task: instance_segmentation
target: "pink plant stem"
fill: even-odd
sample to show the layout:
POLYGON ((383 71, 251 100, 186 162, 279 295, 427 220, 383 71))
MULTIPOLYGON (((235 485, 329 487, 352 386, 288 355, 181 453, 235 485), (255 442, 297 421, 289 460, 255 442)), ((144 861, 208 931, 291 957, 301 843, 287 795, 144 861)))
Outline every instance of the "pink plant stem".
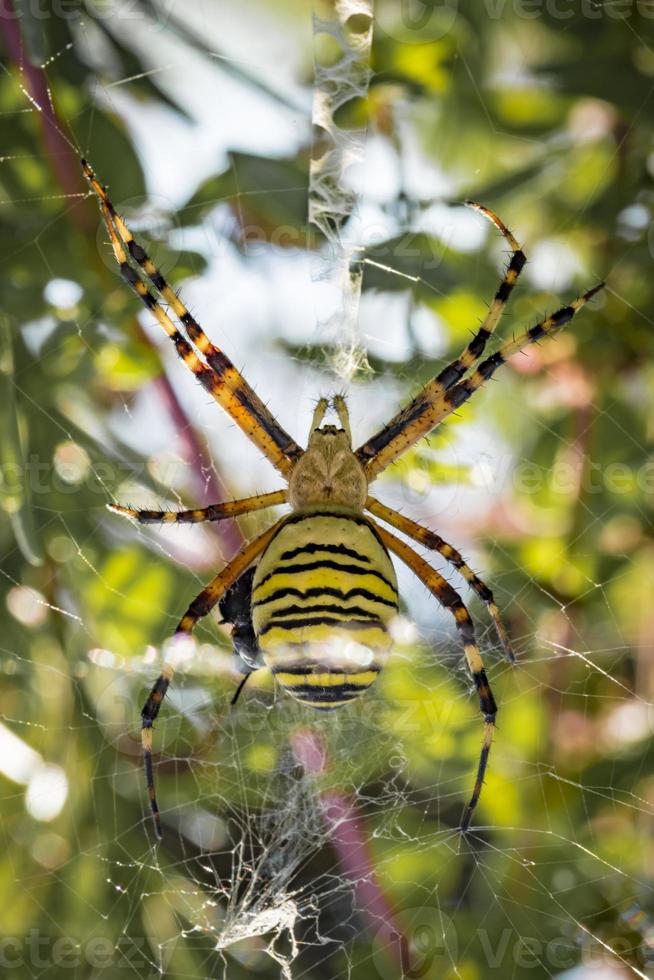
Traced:
MULTIPOLYGON (((370 931, 377 936, 383 949, 399 963, 403 974, 411 975, 408 966, 408 943, 380 886, 375 871, 365 826, 354 801, 349 795, 337 790, 327 790, 319 794, 329 837, 344 872, 354 886, 357 902, 365 918, 370 931)), ((291 740, 294 755, 307 774, 318 775, 328 767, 328 760, 324 745, 315 733, 305 729, 295 733, 291 740)))
MULTIPOLYGON (((47 83, 46 75, 41 67, 32 63, 23 41, 19 26, 19 16, 13 8, 12 0, 0 0, 0 33, 9 57, 19 69, 24 77, 26 90, 38 109, 46 155, 59 185, 67 196, 81 196, 80 178, 77 172, 76 159, 74 168, 70 165, 74 143, 66 137, 64 124, 57 116, 47 83)), ((87 213, 75 208, 73 212, 74 220, 87 231, 90 226, 87 213)))
MULTIPOLYGON (((226 488, 208 453, 180 403, 167 376, 163 374, 155 382, 158 392, 168 411, 183 446, 183 454, 193 473, 194 491, 199 506, 222 501, 227 498, 226 488)), ((233 520, 227 520, 216 524, 212 523, 208 526, 220 536, 221 542, 229 552, 228 558, 240 550, 244 542, 238 524, 233 520)))
MULTIPOLYGON (((10 58, 23 75, 27 92, 38 108, 45 152, 57 182, 67 196, 78 197, 84 194, 73 140, 66 137, 64 124, 58 116, 52 100, 44 70, 31 62, 24 45, 19 26, 19 19, 11 0, 0 0, 0 34, 10 58)), ((200 505, 223 501, 227 497, 226 489, 207 452, 179 401, 165 373, 154 383, 182 441, 184 456, 192 470, 195 490, 200 505)), ((211 524, 212 531, 218 535, 230 557, 238 551, 244 542, 236 521, 229 520, 217 525, 211 524)), ((80 230, 89 233, 92 227, 89 209, 73 208, 70 214, 80 230)), ((152 346, 147 335, 139 328, 140 336, 145 344, 152 346)))

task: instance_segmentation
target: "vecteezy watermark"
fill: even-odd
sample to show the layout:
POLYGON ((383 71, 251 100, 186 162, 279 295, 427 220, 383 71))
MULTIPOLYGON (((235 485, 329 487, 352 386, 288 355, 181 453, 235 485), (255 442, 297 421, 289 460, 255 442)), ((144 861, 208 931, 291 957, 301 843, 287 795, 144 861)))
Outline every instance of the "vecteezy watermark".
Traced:
POLYGON ((144 31, 158 30, 166 27, 171 18, 172 6, 171 0, 159 0, 156 9, 156 18, 144 14, 142 5, 136 0, 86 0, 83 10, 79 0, 13 0, 13 4, 4 4, 0 16, 2 20, 27 18, 41 22, 57 19, 68 21, 79 21, 85 12, 96 20, 119 19, 123 21, 130 20, 138 20, 144 31))
MULTIPOLYGON (((471 469, 469 482, 496 495, 511 493, 527 496, 539 494, 546 489, 550 495, 568 497, 579 492, 588 495, 607 494, 615 497, 654 494, 654 455, 638 466, 616 461, 601 464, 587 457, 581 464, 561 457, 548 467, 529 460, 516 460, 511 453, 479 460, 471 469)), ((148 468, 145 462, 141 468, 109 460, 93 462, 78 453, 60 453, 55 460, 30 453, 24 463, 7 463, 0 466, 0 490, 5 497, 22 493, 26 486, 34 496, 78 493, 81 487, 106 498, 107 490, 127 481, 135 484, 148 468)), ((162 486, 176 487, 188 472, 188 465, 182 460, 169 459, 157 466, 156 478, 162 486)), ((425 463, 425 488, 408 481, 405 489, 412 503, 423 496, 439 481, 429 478, 429 466, 425 463)))
MULTIPOLYGON (((157 752, 174 751, 179 754, 185 718, 192 716, 201 730, 203 742, 225 733, 227 726, 234 726, 241 738, 248 734, 253 742, 258 739, 285 741, 296 731, 299 721, 308 717, 315 719, 306 708, 301 708, 289 699, 278 698, 271 707, 269 695, 264 695, 265 705, 257 697, 240 710, 238 715, 227 716, 223 700, 214 705, 207 689, 192 682, 185 687, 182 680, 176 692, 176 704, 168 704, 158 722, 155 739, 157 752)), ((149 684, 141 683, 141 690, 136 694, 133 678, 119 674, 109 680, 98 698, 96 709, 106 739, 124 755, 139 757, 142 752, 139 711, 149 684)), ((451 701, 443 703, 432 697, 421 697, 419 693, 414 699, 394 700, 392 730, 395 739, 418 735, 432 738, 444 734, 449 734, 463 722, 467 728, 477 720, 467 715, 462 719, 451 701)), ((388 728, 381 725, 381 718, 387 719, 388 704, 374 691, 367 691, 367 697, 333 720, 344 740, 351 734, 353 739, 361 738, 363 731, 377 737, 388 733, 388 728)), ((390 768, 403 768, 403 760, 397 747, 387 760, 390 768)), ((188 736, 184 736, 185 751, 193 751, 188 742, 188 736)))
MULTIPOLYGON (((145 461, 141 466, 106 460, 92 463, 78 454, 63 455, 59 458, 44 459, 37 454, 30 454, 23 463, 7 463, 0 465, 0 491, 5 499, 22 494, 27 487, 33 497, 55 494, 78 494, 82 488, 107 500, 109 490, 125 482, 138 483, 140 476, 147 476, 147 481, 151 481, 151 474, 145 461)), ((162 487, 177 487, 188 473, 188 465, 182 460, 170 459, 157 468, 156 477, 162 487)))
POLYGON ((437 908, 426 906, 417 906, 399 911, 392 922, 385 923, 374 934, 372 944, 372 959, 379 975, 384 980, 397 980, 399 962, 402 977, 413 980, 429 976, 445 976, 457 961, 458 937, 454 923, 450 917, 437 908))
POLYGON ((415 472, 405 476, 402 485, 402 493, 406 503, 412 504, 428 495, 437 485, 439 489, 438 511, 430 503, 430 511, 434 516, 439 512, 456 512, 458 483, 479 488, 494 496, 535 497, 546 491, 550 500, 603 495, 621 498, 647 497, 654 493, 654 455, 636 467, 619 461, 597 462, 589 458, 578 459, 563 454, 550 465, 543 465, 527 459, 517 460, 511 453, 482 457, 471 465, 458 467, 466 474, 459 479, 432 479, 430 473, 430 459, 417 460, 415 472))
MULTIPOLYGON (((465 928, 465 947, 471 959, 481 962, 493 975, 504 976, 519 970, 546 971, 548 975, 580 965, 591 968, 606 965, 614 955, 617 961, 629 960, 636 951, 632 940, 624 936, 596 937, 585 931, 575 934, 555 935, 550 937, 522 935, 508 926, 496 931, 481 926, 471 933, 465 928)), ((381 980, 394 980, 398 975, 398 960, 401 965, 403 977, 414 979, 448 975, 457 962, 459 940, 456 920, 447 915, 440 907, 424 905, 397 911, 390 920, 382 924, 373 937, 373 962, 381 980)))
MULTIPOLYGON (((597 0, 481 0, 479 6, 490 21, 498 21, 509 14, 514 18, 528 20, 547 18, 560 22, 568 22, 573 19, 621 21, 633 17, 654 19, 654 5, 651 0, 611 0, 604 2, 597 0)), ((451 33, 459 13, 459 0, 398 0, 398 2, 379 4, 375 17, 375 30, 381 30, 390 37, 403 43, 425 44, 441 39, 451 33)))
MULTIPOLYGON (((160 976, 167 966, 181 937, 158 946, 156 967, 147 938, 122 934, 115 939, 105 935, 90 936, 84 939, 68 935, 52 936, 32 927, 25 936, 5 936, 0 939, 0 969, 6 977, 14 971, 57 969, 75 971, 82 969, 138 971, 139 976, 160 976)), ((624 936, 597 938, 584 931, 580 936, 562 935, 546 938, 523 935, 508 927, 495 931, 481 927, 465 935, 467 953, 499 976, 514 969, 555 972, 572 968, 579 964, 589 967, 605 966, 612 956, 623 962, 637 954, 632 941, 624 936)), ((457 963, 459 939, 455 921, 438 907, 423 905, 396 911, 392 920, 382 924, 372 937, 372 961, 381 980, 396 980, 400 965, 406 980, 445 975, 457 963)))
POLYGON ((89 967, 99 970, 120 968, 133 971, 138 970, 140 976, 145 975, 139 971, 152 966, 152 958, 147 941, 144 937, 120 936, 115 940, 107 936, 92 936, 84 940, 71 936, 59 936, 45 935, 38 929, 33 928, 24 936, 7 936, 0 938, 0 969, 4 975, 10 971, 30 967, 34 970, 47 970, 54 967, 64 970, 77 970, 89 967))
MULTIPOLYGON (((356 252, 364 263, 377 265, 391 274, 396 271, 403 275, 408 264, 413 263, 412 271, 431 271, 439 268, 447 259, 449 249, 455 238, 455 224, 442 223, 436 237, 421 227, 400 231, 389 229, 389 223, 366 221, 358 225, 359 237, 356 252)), ((305 251, 307 244, 307 233, 304 227, 288 223, 266 226, 251 222, 239 223, 233 214, 226 214, 224 210, 209 214, 202 224, 205 235, 205 250, 219 260, 235 239, 249 259, 270 255, 271 250, 282 254, 294 249, 305 251)), ((338 262, 341 258, 340 247, 328 242, 323 245, 326 261, 338 262)))
POLYGON ((578 492, 585 494, 597 494, 606 493, 618 496, 632 494, 635 490, 645 495, 654 491, 654 456, 636 468, 621 462, 599 463, 587 458, 581 463, 563 458, 556 460, 552 466, 543 466, 528 460, 523 460, 512 466, 512 457, 500 457, 494 471, 489 467, 485 474, 479 471, 481 484, 498 492, 511 489, 525 495, 536 494, 546 489, 555 495, 569 496, 578 492))
POLYGON ((487 928, 478 928, 475 933, 483 960, 490 970, 513 968, 555 971, 570 969, 579 964, 589 967, 605 965, 613 953, 620 959, 634 953, 633 942, 624 936, 618 936, 608 939, 604 936, 599 938, 586 931, 573 935, 568 934, 545 938, 518 934, 508 926, 494 934, 487 928))
MULTIPOLYGON (((394 228, 388 222, 369 220, 359 223, 357 244, 352 261, 358 259, 368 265, 374 265, 389 275, 395 273, 410 278, 439 269, 447 259, 456 234, 456 225, 445 218, 439 225, 437 235, 419 223, 411 230, 394 228)), ((197 230, 203 235, 198 249, 219 262, 236 243, 248 259, 267 258, 273 253, 284 255, 293 250, 305 251, 307 247, 307 231, 304 226, 288 222, 270 225, 242 221, 230 206, 236 199, 228 198, 215 200, 215 207, 202 217, 201 228, 194 230, 194 243, 198 243, 197 230)), ((154 198, 135 198, 112 202, 137 239, 146 235, 149 239, 166 241, 166 267, 159 270, 166 275, 174 265, 182 251, 184 230, 180 225, 173 202, 161 196, 154 198)), ((111 249, 107 247, 107 233, 104 223, 99 221, 97 233, 97 247, 103 261, 118 276, 119 270, 111 249)), ((338 263, 342 258, 341 241, 321 243, 325 262, 338 263)))

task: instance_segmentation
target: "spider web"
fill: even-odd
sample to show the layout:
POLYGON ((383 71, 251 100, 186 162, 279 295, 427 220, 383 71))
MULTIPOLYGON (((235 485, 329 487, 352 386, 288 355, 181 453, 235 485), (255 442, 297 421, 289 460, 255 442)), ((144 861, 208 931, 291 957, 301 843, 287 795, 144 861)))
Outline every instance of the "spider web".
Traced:
MULTIPOLYGON (((80 857, 94 886, 76 889, 79 907, 108 926, 74 934, 74 948, 89 957, 89 936, 110 936, 109 963, 140 976, 242 977, 459 977, 488 976, 647 977, 651 936, 652 886, 634 858, 632 828, 651 826, 652 806, 644 746, 652 724, 651 707, 622 669, 631 646, 621 634, 616 589, 587 578, 587 593, 600 596, 605 621, 581 632, 572 609, 529 577, 516 592, 513 572, 492 572, 506 555, 476 551, 474 536, 498 513, 497 499, 524 462, 486 426, 474 423, 436 447, 421 448, 404 482, 385 486, 385 498, 462 547, 493 587, 502 607, 513 606, 520 666, 514 671, 502 662, 484 612, 456 582, 472 609, 500 711, 500 725, 473 836, 463 842, 455 829, 462 802, 470 792, 482 732, 476 702, 451 623, 404 571, 398 570, 406 608, 396 627, 396 650, 375 692, 346 710, 321 718, 277 695, 266 676, 252 678, 235 711, 227 704, 239 676, 225 629, 205 623, 192 643, 158 644, 123 654, 129 630, 112 645, 107 596, 170 634, 180 615, 175 585, 183 580, 184 602, 261 522, 257 517, 221 534, 199 529, 141 530, 99 516, 105 545, 78 539, 64 510, 51 517, 88 590, 86 606, 69 593, 54 599, 8 576, 7 610, 28 631, 45 623, 69 626, 79 658, 51 662, 34 646, 38 674, 46 685, 70 682, 77 707, 70 722, 41 721, 28 710, 4 713, 5 771, 34 821, 58 820, 65 804, 73 815, 63 859, 42 858, 44 872, 66 887, 80 857), (163 846, 151 847, 136 733, 137 709, 164 656, 175 657, 178 674, 156 730, 159 793, 167 834, 163 846), (71 808, 80 775, 65 753, 50 755, 52 742, 82 743, 89 730, 102 734, 84 763, 85 809, 71 808), (595 766, 577 770, 560 745, 583 754, 595 738, 605 747, 595 766), (437 465, 470 471, 467 485, 433 485, 430 476, 437 465), (115 575, 108 549, 130 554, 135 565, 128 586, 115 575), (617 762, 622 751, 639 777, 625 782, 617 762), (557 752, 548 740, 547 704, 558 727, 557 752), (540 591, 545 612, 535 619, 528 591, 540 591)), ((311 262, 295 254, 267 255, 254 270, 200 238, 210 260, 207 274, 184 287, 185 298, 278 412, 281 423, 299 437, 308 430, 314 393, 335 382, 317 369, 262 345, 271 323, 283 324, 289 345, 316 342, 311 262)), ((150 387, 136 403, 122 397, 92 433, 119 459, 119 446, 138 452, 146 436, 154 440, 147 471, 132 473, 127 455, 120 499, 136 504, 184 506, 190 493, 202 497, 228 474, 234 497, 270 488, 270 472, 161 346, 177 398, 212 447, 212 457, 190 475, 184 448, 176 449, 172 423, 153 436, 161 395, 150 387)), ((353 243, 324 222, 336 283, 349 282, 336 346, 349 366, 359 346, 403 358, 407 305, 394 294, 402 271, 391 261, 378 264, 390 314, 380 324, 374 295, 362 299, 362 337, 353 333, 361 276, 348 277, 353 243)), ((54 464, 74 482, 90 472, 112 501, 115 481, 79 447, 79 428, 89 431, 89 414, 74 406, 54 464)), ((156 167, 150 117, 129 99, 128 76, 95 95, 126 116, 147 162, 156 167)), ((153 70, 193 101, 194 72, 187 52, 162 35, 153 70)), ((373 428, 389 414, 389 388, 374 382, 349 394, 353 417, 373 428)), ((157 176, 165 199, 182 178, 171 150, 157 176)), ((6 649, 9 673, 28 673, 31 657, 6 649)), ((246 65, 256 60, 236 32, 228 47, 246 65)), ((52 936, 72 934, 55 907, 47 917, 52 936)), ((402 227, 380 206, 375 214, 391 235, 402 227)), ((246 146, 252 119, 228 122, 246 146)), ((474 250, 475 234, 466 217, 455 228, 474 250)), ((267 63, 284 86, 296 69, 267 63)), ((579 447, 558 435, 562 457, 572 460, 579 447)), ((525 406, 524 426, 544 426, 541 415, 525 406)), ((66 835, 55 823, 49 846, 53 852, 66 835)), ((229 204, 246 209, 247 197, 237 190, 229 204)), ((217 27, 205 7, 201 23, 217 27)), ((361 202, 346 194, 350 212, 361 202)), ((399 377, 398 392, 414 378, 399 377)), ((332 210, 344 203, 326 196, 332 210)))

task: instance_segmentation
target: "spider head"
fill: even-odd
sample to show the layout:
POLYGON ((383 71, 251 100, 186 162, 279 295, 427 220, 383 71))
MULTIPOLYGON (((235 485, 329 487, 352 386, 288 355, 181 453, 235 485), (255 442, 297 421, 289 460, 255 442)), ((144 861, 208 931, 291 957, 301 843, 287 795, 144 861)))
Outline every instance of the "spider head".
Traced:
POLYGON ((362 511, 367 495, 367 480, 362 466, 352 450, 352 441, 347 408, 344 398, 338 394, 331 402, 340 422, 340 427, 332 424, 320 425, 330 404, 330 399, 322 397, 315 408, 307 449, 296 464, 289 481, 289 501, 294 508, 335 505, 362 511))
POLYGON ((367 480, 362 466, 352 450, 349 435, 345 430, 331 425, 312 430, 306 451, 296 464, 289 481, 289 499, 294 508, 337 505, 356 510, 363 509, 367 495, 367 480))

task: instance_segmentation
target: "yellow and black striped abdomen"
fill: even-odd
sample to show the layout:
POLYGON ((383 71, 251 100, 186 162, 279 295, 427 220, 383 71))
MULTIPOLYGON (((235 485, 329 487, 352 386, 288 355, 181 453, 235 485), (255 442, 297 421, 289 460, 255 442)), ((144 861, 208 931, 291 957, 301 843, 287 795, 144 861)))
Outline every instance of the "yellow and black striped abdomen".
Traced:
POLYGON ((369 687, 388 658, 391 642, 387 624, 398 612, 397 578, 387 551, 367 519, 355 512, 322 511, 291 515, 272 540, 260 560, 253 580, 252 621, 264 659, 281 685, 296 699, 319 709, 335 708, 353 699, 369 687))

